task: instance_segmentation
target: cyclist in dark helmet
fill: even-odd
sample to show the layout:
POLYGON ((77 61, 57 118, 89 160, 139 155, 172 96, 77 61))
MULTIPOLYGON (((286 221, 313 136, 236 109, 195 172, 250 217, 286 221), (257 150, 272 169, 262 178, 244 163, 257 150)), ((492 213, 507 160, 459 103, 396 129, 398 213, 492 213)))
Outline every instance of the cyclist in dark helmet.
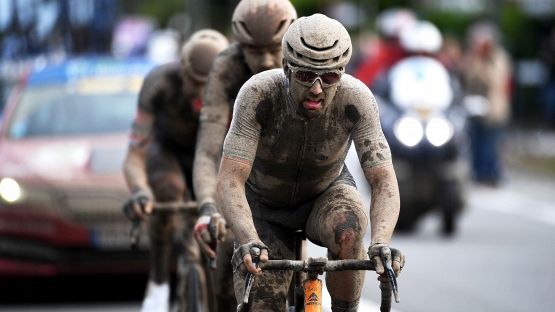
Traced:
POLYGON ((287 0, 241 0, 235 9, 232 18, 232 27, 234 38, 237 42, 231 45, 216 58, 206 86, 204 104, 200 118, 200 129, 193 170, 193 183, 200 210, 194 233, 206 254, 211 257, 216 257, 215 244, 218 239, 221 243, 218 249, 215 289, 220 306, 228 307, 236 305, 233 290, 230 260, 233 250, 233 239, 230 232, 225 232, 225 221, 216 205, 215 194, 217 174, 224 137, 227 131, 234 101, 241 86, 254 74, 270 69, 281 67, 283 55, 281 48, 281 41, 290 24, 296 19, 297 15, 294 6, 287 0))
MULTIPOLYGON (((309 240, 328 249, 328 257, 332 259, 365 259, 366 253, 363 241, 369 218, 371 227, 371 244, 368 250, 369 257, 376 262, 377 271, 383 278, 385 273, 380 254, 382 249, 388 246, 399 214, 399 195, 389 147, 381 128, 377 106, 372 93, 363 83, 344 72, 352 53, 351 39, 347 31, 340 23, 321 14, 317 14, 307 17, 302 17, 292 23, 281 42, 284 55, 283 69, 274 69, 255 75, 244 84, 236 99, 231 126, 225 140, 217 187, 224 215, 234 233, 237 245, 233 257, 235 291, 238 301, 242 298, 246 270, 259 275, 252 286, 250 310, 255 311, 283 311, 292 273, 283 271, 269 271, 262 273, 252 263, 253 246, 262 250, 260 259, 294 259, 295 230, 303 230, 309 240), (353 140, 365 175, 372 188, 370 209, 365 208, 344 161, 353 140)), ((357 311, 364 279, 364 271, 328 272, 326 284, 331 295, 333 311, 357 311)), ((393 269, 399 274, 402 260, 400 256, 393 259, 393 269)))
MULTIPOLYGON (((132 195, 126 206, 126 213, 130 219, 142 218, 147 214, 152 214, 149 220, 151 270, 145 298, 142 307, 142 311, 169 311, 169 269, 172 244, 178 215, 153 209, 153 202, 169 202, 192 199, 194 195, 191 191, 193 158, 198 127, 198 119, 202 103, 203 89, 207 79, 208 73, 217 54, 228 46, 228 41, 223 35, 214 30, 205 29, 195 32, 183 46, 179 62, 173 62, 156 67, 146 77, 139 95, 138 110, 132 128, 129 147, 123 170, 127 183, 132 195)), ((193 225, 192 220, 185 220, 185 247, 190 249, 186 254, 199 256, 198 246, 190 235, 193 225)), ((195 257, 194 261, 200 261, 200 257, 195 257)))

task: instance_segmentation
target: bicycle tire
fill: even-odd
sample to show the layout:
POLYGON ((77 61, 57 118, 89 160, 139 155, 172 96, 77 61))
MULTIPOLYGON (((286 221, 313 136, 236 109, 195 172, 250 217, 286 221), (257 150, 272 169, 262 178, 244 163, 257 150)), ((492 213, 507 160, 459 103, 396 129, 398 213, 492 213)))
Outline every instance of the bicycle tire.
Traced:
POLYGON ((185 312, 204 312, 203 304, 200 292, 201 287, 199 274, 197 266, 192 265, 189 270, 186 280, 186 307, 185 312))

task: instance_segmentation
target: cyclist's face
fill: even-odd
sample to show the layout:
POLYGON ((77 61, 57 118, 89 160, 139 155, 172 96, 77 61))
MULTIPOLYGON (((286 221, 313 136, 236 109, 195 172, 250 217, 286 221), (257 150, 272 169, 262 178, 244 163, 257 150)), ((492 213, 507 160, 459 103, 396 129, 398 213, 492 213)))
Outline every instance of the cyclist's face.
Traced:
POLYGON ((194 99, 198 98, 200 99, 204 96, 204 92, 205 82, 199 81, 193 78, 184 71, 181 72, 183 82, 183 86, 182 86, 185 96, 189 99, 194 99))
POLYGON ((301 114, 308 118, 314 118, 322 115, 330 104, 336 93, 340 80, 341 72, 336 70, 330 70, 318 71, 307 68, 287 66, 286 71, 289 80, 290 92, 292 98, 297 104, 298 109, 301 114))
POLYGON ((277 44, 278 45, 265 46, 243 45, 242 46, 246 61, 251 71, 255 74, 267 70, 281 67, 283 55, 281 45, 277 44))

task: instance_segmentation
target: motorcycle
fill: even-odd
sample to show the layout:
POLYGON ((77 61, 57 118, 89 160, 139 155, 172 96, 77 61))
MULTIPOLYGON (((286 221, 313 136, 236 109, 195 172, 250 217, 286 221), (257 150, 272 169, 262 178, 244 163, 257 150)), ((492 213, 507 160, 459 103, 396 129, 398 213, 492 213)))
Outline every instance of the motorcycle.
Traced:
POLYGON ((425 56, 412 56, 400 61, 374 85, 373 90, 379 106, 383 131, 389 143, 400 190, 401 208, 396 230, 400 232, 408 232, 414 230, 418 220, 428 212, 439 209, 442 222, 441 232, 446 235, 451 235, 456 232, 458 216, 463 209, 465 200, 465 185, 468 178, 468 167, 466 155, 468 147, 465 128, 466 122, 466 111, 462 105, 462 94, 456 80, 451 77, 443 65, 433 58, 425 56))

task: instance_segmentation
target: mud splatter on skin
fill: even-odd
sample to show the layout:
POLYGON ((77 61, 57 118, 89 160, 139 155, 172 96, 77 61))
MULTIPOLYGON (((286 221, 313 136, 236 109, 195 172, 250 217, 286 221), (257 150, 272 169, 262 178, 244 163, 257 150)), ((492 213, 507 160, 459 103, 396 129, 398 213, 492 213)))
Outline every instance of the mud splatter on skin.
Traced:
POLYGON ((363 165, 363 166, 368 162, 370 163, 374 161, 374 159, 372 155, 373 153, 370 151, 366 151, 368 152, 364 152, 361 158, 361 162, 363 165))
POLYGON ((335 234, 335 243, 341 246, 348 245, 352 245, 353 241, 356 237, 355 238, 356 233, 360 233, 361 229, 360 225, 358 222, 358 217, 351 211, 344 209, 343 214, 340 221, 337 219, 333 220, 332 228, 335 234))
POLYGON ((359 113, 357 108, 352 104, 348 104, 345 108, 345 114, 347 117, 353 124, 358 122, 360 118, 360 113, 359 113))

